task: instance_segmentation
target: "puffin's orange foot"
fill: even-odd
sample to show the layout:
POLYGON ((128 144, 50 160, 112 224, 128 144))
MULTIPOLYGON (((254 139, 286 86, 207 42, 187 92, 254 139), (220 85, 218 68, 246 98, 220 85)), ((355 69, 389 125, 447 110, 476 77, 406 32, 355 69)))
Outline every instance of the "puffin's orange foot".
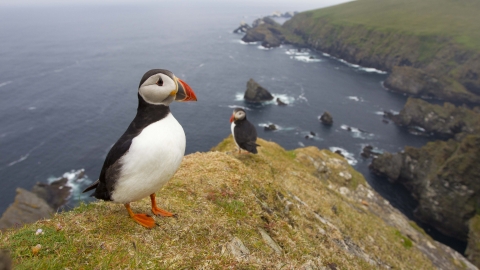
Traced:
POLYGON ((146 214, 134 214, 132 217, 137 223, 145 227, 150 229, 154 227, 155 226, 155 222, 153 218, 150 216, 146 214))
POLYGON ((152 209, 153 214, 158 215, 156 216, 171 217, 176 217, 177 215, 162 209, 156 206, 153 206, 152 209))
POLYGON ((156 199, 155 193, 154 193, 150 195, 151 201, 152 213, 158 216, 169 217, 175 217, 178 215, 169 212, 158 207, 157 208, 156 199))

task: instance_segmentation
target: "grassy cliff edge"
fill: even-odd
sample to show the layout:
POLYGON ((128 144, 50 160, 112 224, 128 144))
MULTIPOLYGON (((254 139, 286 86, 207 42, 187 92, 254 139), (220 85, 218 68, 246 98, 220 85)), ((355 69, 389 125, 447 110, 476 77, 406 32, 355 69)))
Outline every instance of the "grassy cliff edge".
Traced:
MULTIPOLYGON (((431 239, 371 189, 361 174, 357 172, 341 157, 329 151, 310 147, 287 151, 276 144, 259 139, 259 155, 235 155, 233 140, 230 136, 209 152, 187 155, 175 176, 157 195, 161 207, 178 214, 178 218, 155 218, 158 226, 151 230, 147 230, 133 222, 128 216, 123 206, 105 202, 83 204, 71 211, 55 214, 52 218, 0 233, 0 248, 10 250, 16 269, 57 269, 62 268, 107 269, 220 268, 242 268, 323 269, 339 267, 343 269, 366 269, 392 267, 404 269, 432 269, 436 267, 452 269, 474 268, 457 253, 431 239), (42 229, 44 233, 36 234, 37 229, 42 229), (39 250, 32 247, 42 245, 39 250)), ((149 201, 147 199, 131 204, 135 212, 149 212, 149 201)))

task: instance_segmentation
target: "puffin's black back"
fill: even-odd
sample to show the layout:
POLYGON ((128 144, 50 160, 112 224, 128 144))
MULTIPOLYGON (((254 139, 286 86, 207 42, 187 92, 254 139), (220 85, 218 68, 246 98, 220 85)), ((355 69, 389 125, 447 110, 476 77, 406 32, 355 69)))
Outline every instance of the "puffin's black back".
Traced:
POLYGON ((131 145, 132 141, 145 127, 166 117, 170 112, 169 107, 164 105, 153 105, 144 101, 142 97, 138 94, 139 103, 136 116, 125 132, 114 145, 110 150, 104 162, 99 178, 96 182, 82 192, 86 192, 96 187, 95 191, 91 196, 104 200, 111 200, 111 195, 114 189, 114 185, 120 175, 121 167, 120 158, 127 152, 131 145))
POLYGON ((254 154, 258 154, 256 141, 257 137, 257 133, 254 125, 249 122, 246 117, 244 119, 235 121, 234 134, 235 140, 238 145, 242 149, 246 150, 254 154))

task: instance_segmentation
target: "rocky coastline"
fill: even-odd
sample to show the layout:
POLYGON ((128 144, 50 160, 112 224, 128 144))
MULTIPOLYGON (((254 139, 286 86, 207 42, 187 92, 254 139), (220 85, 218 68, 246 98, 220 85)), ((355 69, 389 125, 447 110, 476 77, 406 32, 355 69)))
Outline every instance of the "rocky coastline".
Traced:
POLYGON ((17 188, 17 194, 12 204, 5 210, 0 219, 0 230, 5 230, 9 228, 21 226, 21 225, 35 222, 42 219, 49 218, 66 204, 71 194, 72 189, 68 181, 78 181, 86 175, 83 169, 70 174, 72 179, 66 176, 60 177, 49 184, 38 182, 33 186, 31 191, 21 188, 17 188))
POLYGON ((439 137, 445 140, 433 141, 420 148, 407 147, 400 153, 384 153, 373 159, 370 167, 373 172, 386 177, 392 182, 402 183, 410 191, 419 204, 414 213, 415 217, 424 222, 431 225, 444 234, 466 242, 468 247, 465 254, 473 263, 479 264, 475 254, 479 254, 480 248, 477 237, 480 233, 480 226, 478 226, 480 198, 480 185, 477 180, 480 176, 480 138, 479 134, 480 124, 480 114, 478 108, 469 109, 465 106, 455 106, 449 103, 442 105, 435 105, 419 99, 409 98, 404 107, 397 115, 389 113, 385 115, 400 127, 421 129, 425 135, 439 137))
POLYGON ((480 52, 462 47, 457 44, 449 38, 426 39, 419 36, 396 32, 375 31, 360 24, 353 24, 349 26, 338 25, 329 21, 328 17, 314 17, 314 11, 308 11, 297 14, 281 26, 269 17, 256 20, 241 39, 245 42, 260 42, 266 48, 278 47, 282 44, 291 44, 301 47, 306 47, 323 52, 352 63, 389 72, 389 76, 385 81, 385 86, 392 90, 418 97, 427 97, 454 102, 470 104, 480 104, 480 77, 478 73, 480 69, 480 52), (434 52, 427 55, 422 54, 420 48, 428 48, 434 52), (382 50, 376 49, 383 46, 382 50))

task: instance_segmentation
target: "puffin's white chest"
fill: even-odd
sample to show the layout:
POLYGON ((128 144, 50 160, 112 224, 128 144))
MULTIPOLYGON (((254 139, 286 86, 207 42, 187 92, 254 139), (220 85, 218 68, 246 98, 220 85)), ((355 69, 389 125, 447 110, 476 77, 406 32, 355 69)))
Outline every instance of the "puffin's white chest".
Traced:
POLYGON ((184 155, 186 143, 185 134, 183 129, 171 113, 168 116, 144 128, 140 134, 132 140, 132 143, 128 151, 121 159, 122 167, 121 173, 119 178, 115 184, 112 196, 113 202, 123 203, 127 203, 139 200, 157 191, 167 182, 171 179, 179 167, 184 155))
POLYGON ((236 125, 235 126, 235 122, 232 122, 231 125, 231 130, 233 138, 234 141, 237 146, 238 147, 239 147, 238 144, 235 139, 234 129, 236 125))

